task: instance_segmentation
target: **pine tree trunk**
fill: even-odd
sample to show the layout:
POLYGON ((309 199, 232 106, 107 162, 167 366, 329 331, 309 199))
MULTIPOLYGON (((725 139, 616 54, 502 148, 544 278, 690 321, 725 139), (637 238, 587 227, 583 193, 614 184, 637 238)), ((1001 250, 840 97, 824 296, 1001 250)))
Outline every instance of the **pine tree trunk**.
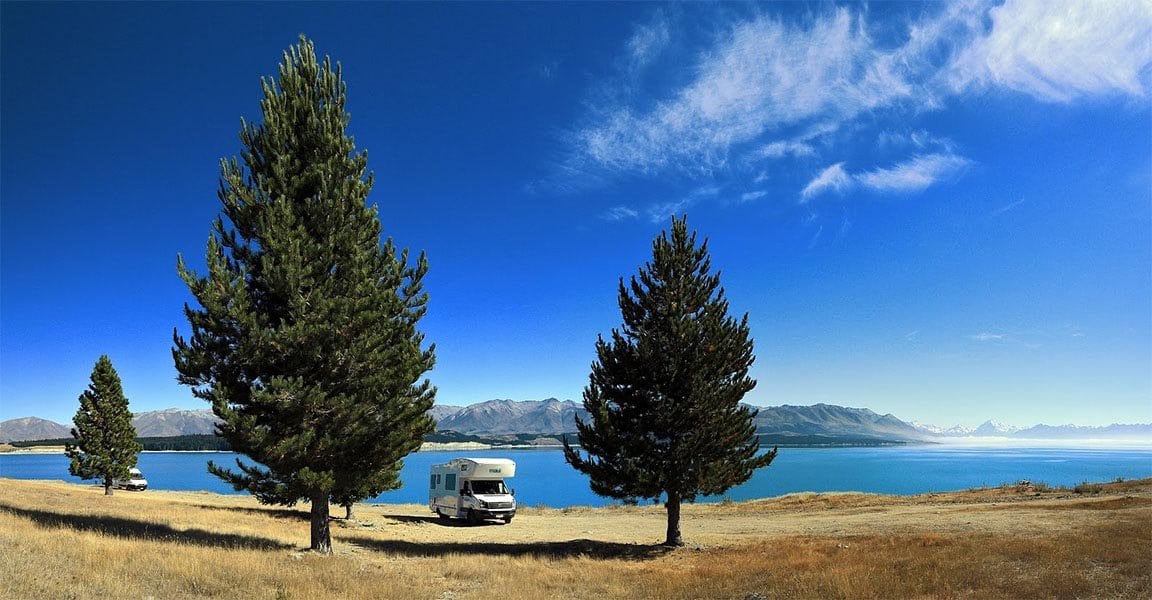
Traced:
POLYGON ((673 493, 669 493, 666 504, 667 514, 668 515, 666 540, 663 545, 676 547, 684 545, 680 529, 680 514, 681 500, 679 494, 673 493))
POLYGON ((351 503, 344 506, 346 511, 345 520, 348 521, 354 520, 354 505, 351 503))
POLYGON ((113 495, 113 485, 111 477, 104 477, 105 496, 109 496, 113 495))
POLYGON ((329 505, 327 493, 312 494, 311 501, 311 550, 323 554, 330 554, 332 550, 329 523, 329 505))

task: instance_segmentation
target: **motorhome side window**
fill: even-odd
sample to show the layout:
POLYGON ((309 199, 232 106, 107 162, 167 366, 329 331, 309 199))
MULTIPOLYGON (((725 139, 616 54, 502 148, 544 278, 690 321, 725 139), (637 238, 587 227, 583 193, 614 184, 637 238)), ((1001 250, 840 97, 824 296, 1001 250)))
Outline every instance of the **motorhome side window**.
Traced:
POLYGON ((431 474, 430 479, 430 489, 434 489, 436 486, 436 476, 431 474))
POLYGON ((445 488, 451 490, 456 490, 456 474, 446 474, 445 477, 445 488))

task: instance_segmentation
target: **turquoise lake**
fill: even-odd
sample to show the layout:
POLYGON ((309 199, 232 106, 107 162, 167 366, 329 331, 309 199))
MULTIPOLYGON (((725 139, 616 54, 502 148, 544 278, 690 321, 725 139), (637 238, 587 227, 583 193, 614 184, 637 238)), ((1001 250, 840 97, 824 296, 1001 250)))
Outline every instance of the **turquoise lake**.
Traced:
MULTIPOLYGON (((1108 448, 907 446, 872 448, 782 448, 773 464, 721 497, 703 498, 698 501, 745 500, 801 492, 853 491, 888 494, 911 494, 947 491, 1012 483, 1024 479, 1056 486, 1071 486, 1086 481, 1095 482, 1152 477, 1152 447, 1108 448)), ((566 464, 561 451, 554 449, 529 450, 420 452, 407 457, 402 473, 403 487, 369 501, 383 503, 426 503, 429 466, 463 456, 512 458, 517 464, 517 477, 508 481, 523 506, 600 506, 615 503, 590 492, 587 479, 566 464)), ((234 465, 235 453, 148 452, 140 455, 139 465, 153 489, 204 490, 221 493, 237 493, 205 470, 209 459, 221 465, 234 465)), ((68 459, 62 455, 0 455, 0 477, 83 482, 68 473, 68 459)))

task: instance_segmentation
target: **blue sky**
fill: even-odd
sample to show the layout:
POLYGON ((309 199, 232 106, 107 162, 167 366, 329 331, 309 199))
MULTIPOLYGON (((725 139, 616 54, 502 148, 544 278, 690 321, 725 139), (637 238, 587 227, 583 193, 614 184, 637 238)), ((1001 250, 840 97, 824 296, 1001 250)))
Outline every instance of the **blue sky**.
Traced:
POLYGON ((113 358, 134 411, 206 407, 176 383, 170 352, 172 330, 188 331, 181 310, 190 297, 175 272, 176 255, 201 266, 211 221, 217 213, 218 160, 239 153, 239 118, 258 119, 259 77, 274 73, 281 54, 302 32, 344 66, 352 133, 377 177, 373 193, 388 236, 429 255, 431 306, 422 327, 438 349, 438 402, 459 405, 495 398, 580 400, 597 336, 620 324, 615 285, 649 258, 651 240, 680 212, 709 242, 734 312, 748 311, 757 354, 750 403, 761 405, 835 403, 940 425, 975 425, 989 418, 1015 424, 1152 422, 1152 5, 1142 2, 1016 2, 747 4, 535 3, 180 4, 4 3, 0 6, 0 420, 35 415, 67 423, 99 354, 113 358))

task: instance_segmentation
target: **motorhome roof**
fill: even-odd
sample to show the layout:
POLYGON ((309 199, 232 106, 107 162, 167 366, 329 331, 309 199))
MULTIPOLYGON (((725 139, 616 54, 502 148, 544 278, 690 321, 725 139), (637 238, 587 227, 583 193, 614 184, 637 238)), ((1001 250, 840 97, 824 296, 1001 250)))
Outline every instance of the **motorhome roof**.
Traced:
POLYGON ((445 464, 433 465, 433 469, 449 470, 458 473, 461 477, 478 478, 509 478, 515 476, 516 466, 514 461, 504 458, 466 458, 454 459, 445 464))

